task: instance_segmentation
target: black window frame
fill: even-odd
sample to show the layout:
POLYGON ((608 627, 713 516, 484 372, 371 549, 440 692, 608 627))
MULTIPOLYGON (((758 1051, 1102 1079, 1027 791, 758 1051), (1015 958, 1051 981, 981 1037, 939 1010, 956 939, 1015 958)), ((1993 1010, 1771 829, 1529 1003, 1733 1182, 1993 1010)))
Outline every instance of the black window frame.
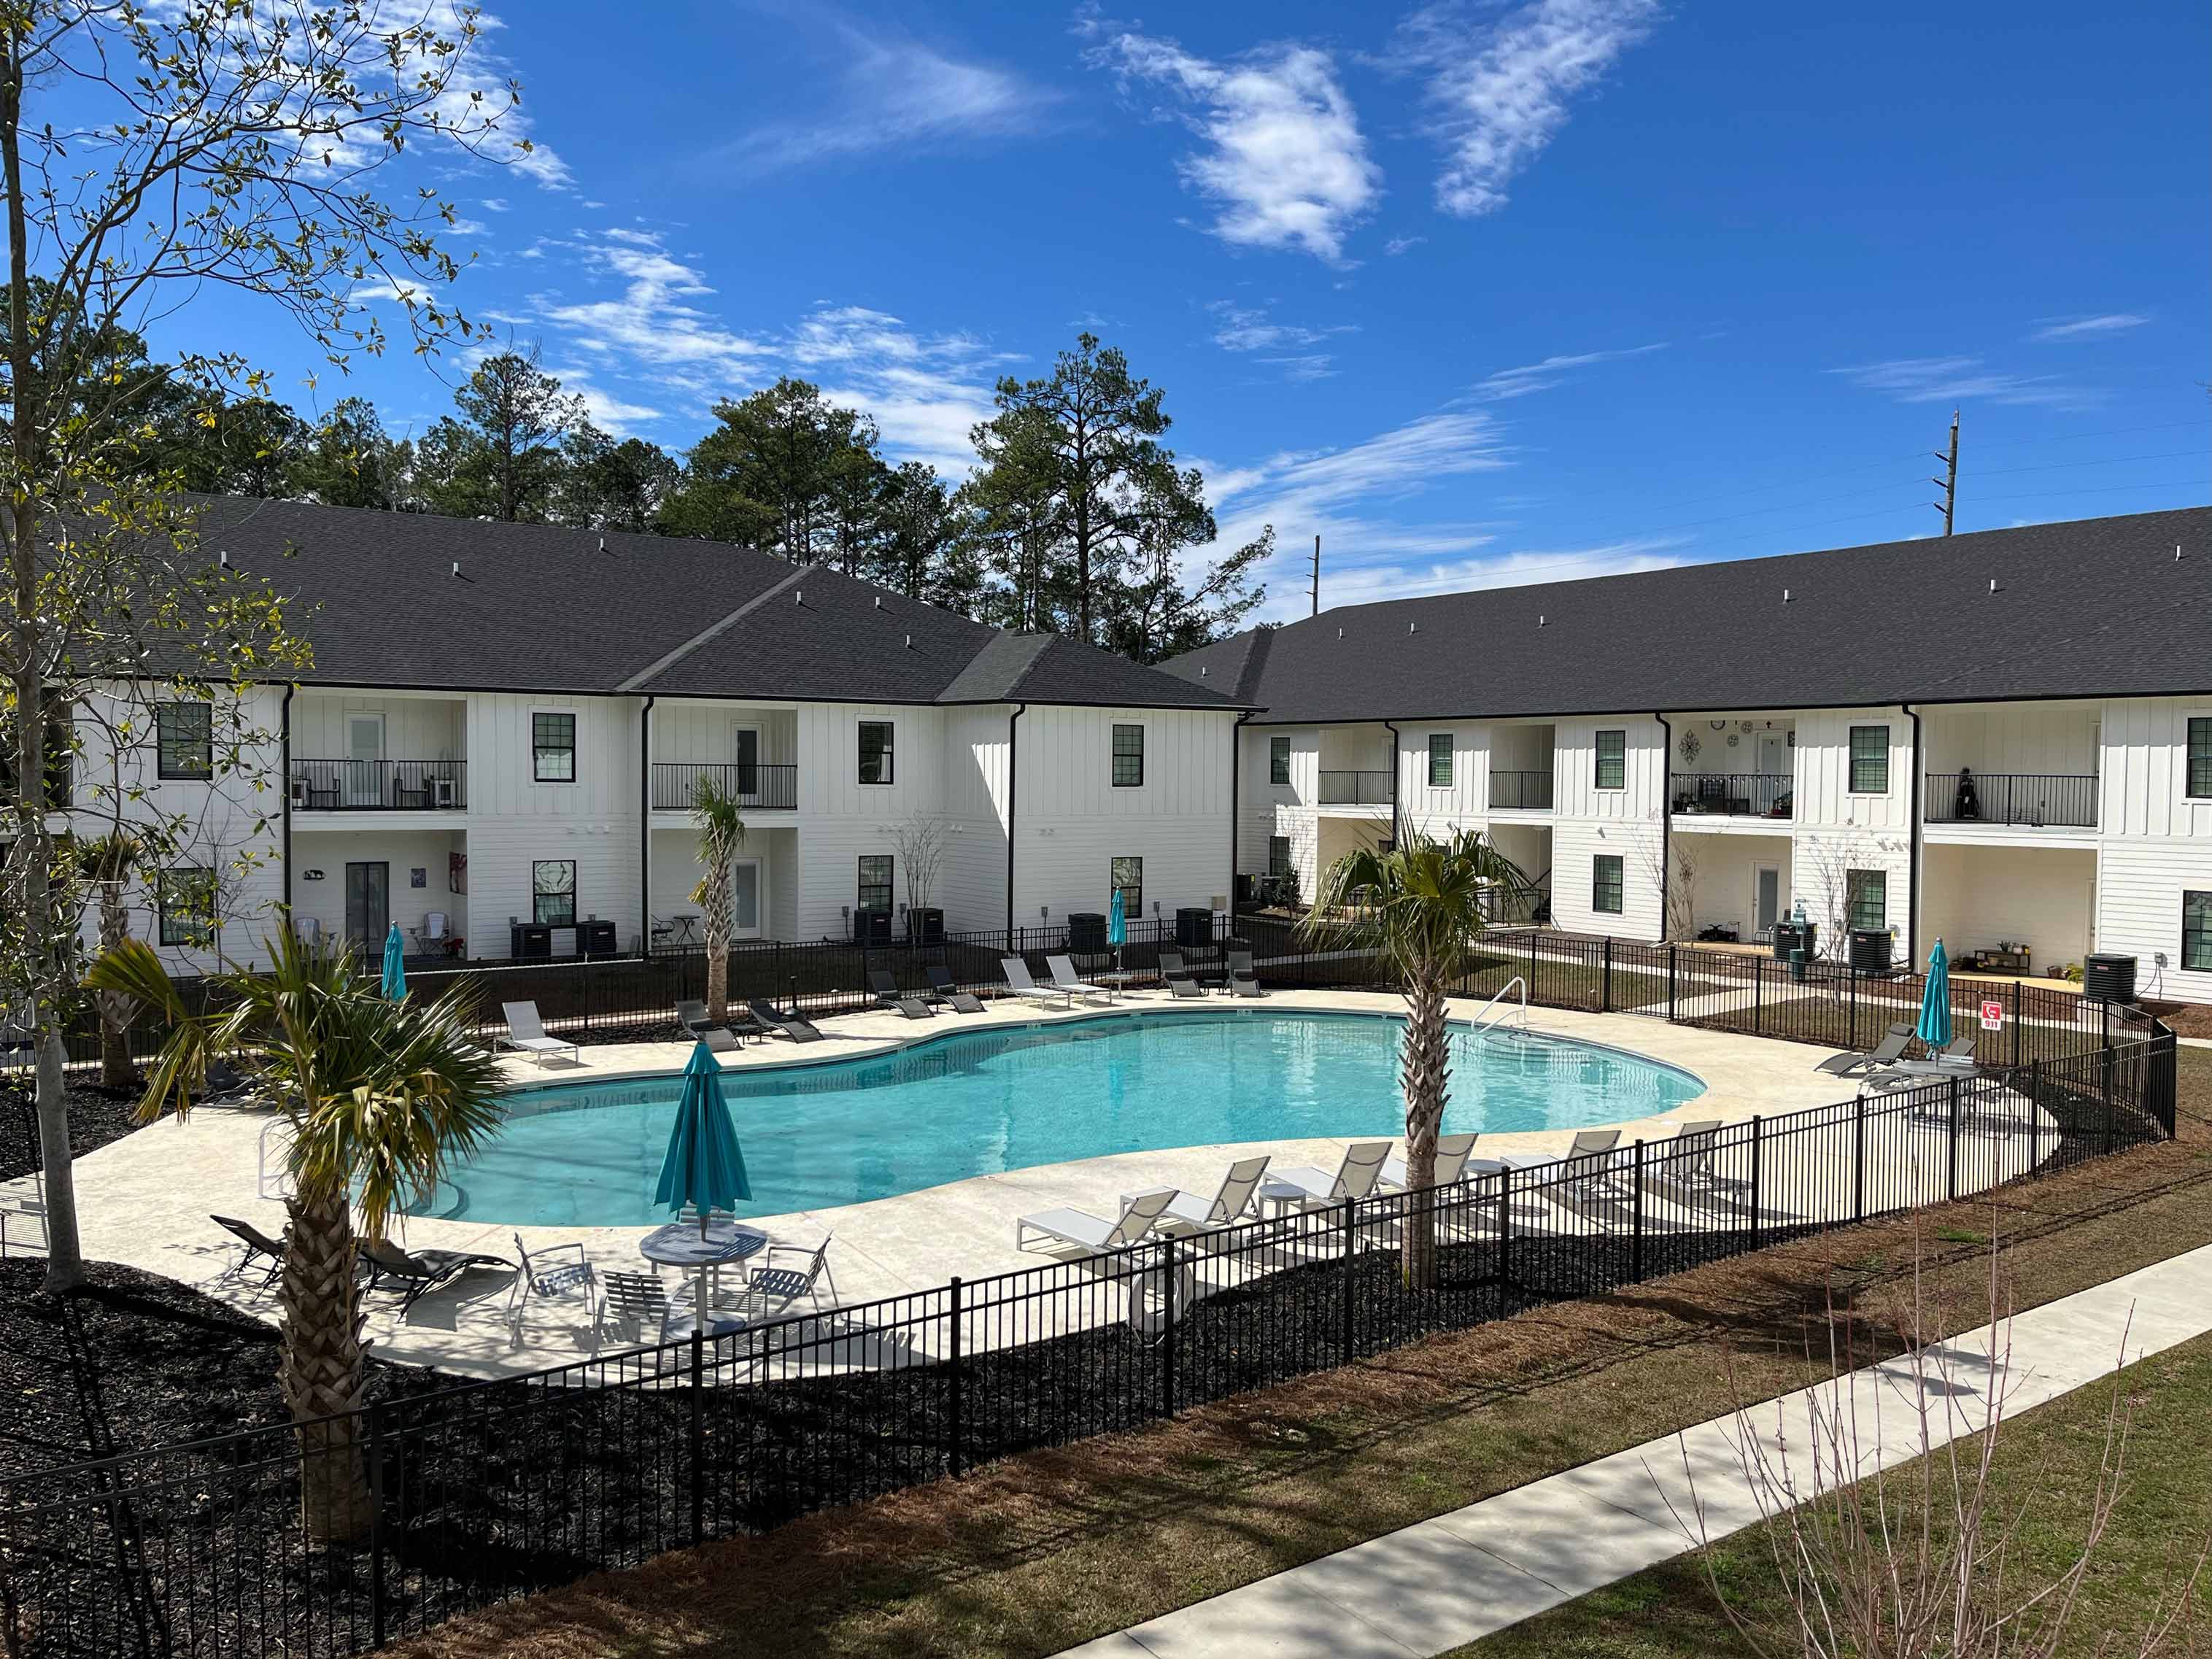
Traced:
POLYGON ((1887 919, 1887 885, 1889 872, 1887 869, 1850 868, 1845 871, 1844 920, 1847 931, 1887 931, 1889 926, 1887 919), (1870 891, 1879 896, 1881 914, 1869 921, 1862 915, 1863 895, 1870 891))
POLYGON ((1428 787, 1431 788, 1453 788, 1455 769, 1455 738, 1451 732, 1431 732, 1427 736, 1428 787), (1438 775, 1439 758, 1442 762, 1443 776, 1438 775))
POLYGON ((1291 838, 1287 836, 1270 835, 1267 838, 1268 877, 1277 878, 1293 872, 1294 867, 1291 838), (1279 848, 1280 853, 1279 860, 1277 856, 1279 848))
POLYGON ((214 775, 212 707, 207 702, 194 701, 158 702, 155 710, 156 775, 160 781, 208 781, 214 775), (182 722, 187 715, 196 716, 200 728, 196 735, 189 732, 173 735, 170 728, 173 719, 182 722), (173 764, 172 752, 187 747, 196 749, 200 757, 197 763, 182 765, 173 764))
POLYGON ((1110 744, 1110 773, 1112 787, 1142 787, 1145 781, 1145 726, 1140 723, 1117 723, 1112 725, 1110 744), (1134 749, 1124 748, 1125 736, 1133 733, 1134 749))
POLYGON ((1271 735, 1269 738, 1269 781, 1271 787, 1287 787, 1291 782, 1291 760, 1292 744, 1289 735, 1271 735))
POLYGON ((1890 726, 1887 725, 1852 725, 1848 732, 1849 794, 1887 795, 1891 787, 1890 726), (1878 744, 1878 753, 1860 754, 1861 738, 1871 734, 1878 744), (1879 783, 1869 783, 1862 781, 1861 767, 1879 768, 1879 783))
POLYGON ((856 722, 856 782, 864 787, 894 787, 896 783, 896 722, 889 720, 864 719, 856 722), (872 729, 882 734, 873 757, 881 775, 872 778, 867 775, 871 757, 867 735, 872 729))
POLYGON ((1109 896, 1117 890, 1124 895, 1124 916, 1133 921, 1142 915, 1144 876, 1144 859, 1142 855, 1110 855, 1109 859, 1109 896), (1127 882, 1122 879, 1125 866, 1134 866, 1134 882, 1127 882))
POLYGON ((531 711, 533 782, 573 784, 578 781, 577 716, 574 712, 549 709, 531 711), (548 756, 562 755, 567 756, 567 775, 548 775, 545 768, 548 756), (561 740, 562 726, 565 726, 565 742, 561 740))
POLYGON ((216 872, 210 866, 181 866, 162 870, 157 873, 155 893, 158 943, 165 947, 204 949, 213 943, 217 929, 215 914, 216 890, 216 872), (198 891, 181 902, 176 896, 187 881, 198 891), (190 919, 194 902, 206 914, 197 924, 190 919))
POLYGON ((1625 913, 1625 858, 1622 854, 1593 854, 1591 908, 1595 914, 1619 915, 1625 913), (1608 880, 1607 866, 1612 866, 1608 880), (1609 895, 1612 902, 1608 904, 1605 901, 1609 895))
POLYGON ((577 925, 580 915, 578 861, 573 858, 532 860, 532 923, 545 927, 570 927, 577 925), (539 871, 563 867, 568 871, 566 891, 557 888, 548 889, 541 885, 539 871), (565 917, 547 915, 546 900, 566 898, 568 913, 565 917))
POLYGON ((1594 788, 1601 791, 1621 791, 1626 789, 1626 730, 1623 729, 1598 729, 1594 735, 1594 788), (1607 739, 1613 739, 1617 746, 1614 753, 1607 754, 1607 739), (1615 769, 1613 781, 1606 781, 1608 764, 1615 769))
POLYGON ((867 854, 856 856, 855 913, 891 915, 895 909, 895 855, 891 854, 867 854), (880 866, 879 878, 872 878, 876 873, 870 866, 880 866), (880 895, 880 902, 872 902, 871 895, 880 895))
POLYGON ((2182 932, 2179 960, 2183 972, 2212 972, 2212 891, 2185 890, 2182 894, 2182 932), (2198 914, 2192 919, 2192 906, 2198 914))
POLYGON ((2212 799, 2212 717, 2191 716, 2185 721, 2185 797, 2188 799, 2212 799))

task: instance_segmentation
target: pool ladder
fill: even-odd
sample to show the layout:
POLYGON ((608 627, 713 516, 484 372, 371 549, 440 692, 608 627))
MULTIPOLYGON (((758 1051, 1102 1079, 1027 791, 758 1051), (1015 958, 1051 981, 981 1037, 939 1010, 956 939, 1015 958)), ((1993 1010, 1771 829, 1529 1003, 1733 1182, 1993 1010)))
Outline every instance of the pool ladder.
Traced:
POLYGON ((1518 1024, 1525 1030, 1528 1019, 1528 989, 1525 978, 1516 975, 1492 995, 1469 1023, 1470 1030, 1478 1042, 1487 1033, 1504 1028, 1507 1022, 1516 1018, 1516 1010, 1510 1004, 1498 1012, 1498 1019, 1495 1024, 1485 1026, 1484 1020, 1507 994, 1519 987, 1518 1024))

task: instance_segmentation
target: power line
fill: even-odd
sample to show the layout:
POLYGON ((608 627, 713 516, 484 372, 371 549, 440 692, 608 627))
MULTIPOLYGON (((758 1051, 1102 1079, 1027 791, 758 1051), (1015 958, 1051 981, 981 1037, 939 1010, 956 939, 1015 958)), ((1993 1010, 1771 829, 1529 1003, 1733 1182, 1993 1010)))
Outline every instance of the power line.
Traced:
POLYGON ((1986 499, 1994 501, 2002 501, 2039 499, 2075 495, 2113 493, 2131 490, 2166 489, 2202 488, 2207 483, 2203 477, 2187 480, 2098 487, 2084 489, 2070 489, 2021 494, 1986 499))
POLYGON ((2170 452, 2158 454, 2127 456, 2073 462, 2047 463, 2025 467, 1984 470, 1974 474, 1978 477, 2004 476, 2025 472, 2041 471, 2174 459, 2191 459, 2203 454, 2199 449, 2184 452, 2170 452))

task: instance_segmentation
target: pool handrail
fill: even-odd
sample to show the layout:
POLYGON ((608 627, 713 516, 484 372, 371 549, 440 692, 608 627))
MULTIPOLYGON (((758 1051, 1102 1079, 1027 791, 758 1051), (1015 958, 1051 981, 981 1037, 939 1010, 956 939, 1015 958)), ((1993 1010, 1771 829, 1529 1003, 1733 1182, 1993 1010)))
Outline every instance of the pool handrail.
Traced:
MULTIPOLYGON (((1528 1022, 1528 986, 1523 975, 1516 975, 1490 997, 1469 1022, 1470 1029, 1479 1036, 1486 1030, 1497 1028, 1484 1026, 1483 1020, 1498 1001, 1516 986, 1520 988, 1518 1018, 1520 1025, 1525 1029, 1528 1022)), ((1500 1017, 1500 1024, 1515 1017, 1510 1006, 1500 1017)))

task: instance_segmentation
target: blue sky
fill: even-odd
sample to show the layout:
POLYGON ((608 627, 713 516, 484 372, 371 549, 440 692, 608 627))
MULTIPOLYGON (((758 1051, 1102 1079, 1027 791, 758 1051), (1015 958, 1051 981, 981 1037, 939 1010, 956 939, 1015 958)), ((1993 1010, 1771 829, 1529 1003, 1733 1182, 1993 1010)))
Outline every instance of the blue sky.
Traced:
MULTIPOLYGON (((1932 462, 1954 403, 1965 408, 1960 529, 2206 501, 2211 9, 2162 0, 2112 13, 2042 1, 1848 8, 1583 0, 1423 8, 1217 4, 1156 15, 942 1, 891 8, 507 1, 482 68, 519 76, 538 155, 526 168, 435 164, 465 216, 453 243, 477 254, 459 297, 590 395, 601 423, 681 448, 703 430, 712 403, 795 372, 875 412, 890 450, 957 471, 996 374, 1035 373, 1089 325, 1166 390, 1176 448, 1204 468, 1225 536, 1273 522, 1282 543, 1264 616, 1301 615, 1310 538, 1324 534, 1324 603, 1929 533, 1932 462)), ((305 392, 313 357, 266 312, 209 297, 167 326, 250 350, 303 405, 366 391, 398 428, 445 412, 448 389, 404 354, 305 392)))

